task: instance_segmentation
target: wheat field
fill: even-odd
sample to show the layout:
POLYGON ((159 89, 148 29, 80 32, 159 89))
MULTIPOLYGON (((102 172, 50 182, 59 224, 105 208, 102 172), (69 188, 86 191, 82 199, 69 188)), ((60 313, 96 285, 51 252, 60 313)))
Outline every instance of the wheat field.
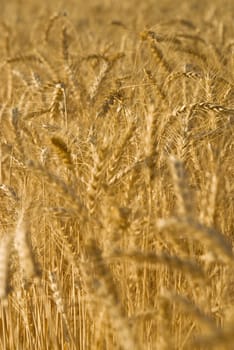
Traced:
POLYGON ((41 1, 3 1, 1 5, 0 24, 1 31, 0 44, 0 142, 0 350, 61 350, 186 350, 234 350, 234 255, 233 251, 234 215, 234 140, 234 46, 234 1, 141 1, 41 1))

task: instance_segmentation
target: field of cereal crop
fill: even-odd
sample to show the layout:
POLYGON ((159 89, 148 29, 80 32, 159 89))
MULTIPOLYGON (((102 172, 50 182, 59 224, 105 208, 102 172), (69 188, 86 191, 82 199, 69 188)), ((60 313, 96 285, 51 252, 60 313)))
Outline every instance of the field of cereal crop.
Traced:
POLYGON ((233 251, 234 215, 234 140, 234 1, 199 1, 167 0, 158 2, 151 0, 142 1, 80 0, 61 1, 3 0, 1 4, 0 23, 0 259, 0 350, 230 350, 234 349, 234 255, 233 251))

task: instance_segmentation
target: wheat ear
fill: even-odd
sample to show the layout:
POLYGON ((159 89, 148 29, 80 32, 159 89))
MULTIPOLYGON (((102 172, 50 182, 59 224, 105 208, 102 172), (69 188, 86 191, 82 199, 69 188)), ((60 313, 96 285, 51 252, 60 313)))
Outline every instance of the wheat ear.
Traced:
POLYGON ((11 247, 12 241, 12 236, 10 235, 2 238, 0 245, 0 299, 4 301, 5 300, 6 300, 8 293, 9 295, 10 287, 9 283, 10 281, 10 268, 9 270, 10 262, 11 247))
POLYGON ((38 265, 36 261, 35 256, 29 236, 30 234, 27 224, 24 217, 24 213, 21 213, 18 220, 15 233, 15 246, 19 256, 19 260, 22 272, 27 280, 35 277, 39 277, 40 275, 40 271, 38 265))

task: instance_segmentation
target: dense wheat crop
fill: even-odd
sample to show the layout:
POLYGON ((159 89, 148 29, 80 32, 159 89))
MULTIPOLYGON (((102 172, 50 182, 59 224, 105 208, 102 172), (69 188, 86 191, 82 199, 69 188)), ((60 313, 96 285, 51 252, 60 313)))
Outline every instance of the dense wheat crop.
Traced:
POLYGON ((233 246, 234 190, 233 183, 234 155, 234 50, 233 1, 119 1, 2 1, 1 5, 0 24, 0 209, 0 350, 54 349, 107 350, 234 349, 234 263, 233 246))

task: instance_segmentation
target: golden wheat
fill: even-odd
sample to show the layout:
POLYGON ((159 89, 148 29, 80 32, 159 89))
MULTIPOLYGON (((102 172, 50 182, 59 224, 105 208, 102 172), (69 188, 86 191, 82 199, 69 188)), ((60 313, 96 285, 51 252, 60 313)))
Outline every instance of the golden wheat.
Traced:
POLYGON ((228 0, 189 2, 184 0, 164 1, 159 3, 134 1, 116 2, 98 0, 94 2, 43 0, 39 3, 28 1, 22 6, 20 1, 2 2, 0 17, 0 70, 1 76, 0 99, 0 321, 0 349, 142 350, 171 349, 218 350, 234 348, 233 324, 234 320, 233 303, 233 216, 234 210, 233 191, 233 122, 234 118, 233 3, 228 0))

